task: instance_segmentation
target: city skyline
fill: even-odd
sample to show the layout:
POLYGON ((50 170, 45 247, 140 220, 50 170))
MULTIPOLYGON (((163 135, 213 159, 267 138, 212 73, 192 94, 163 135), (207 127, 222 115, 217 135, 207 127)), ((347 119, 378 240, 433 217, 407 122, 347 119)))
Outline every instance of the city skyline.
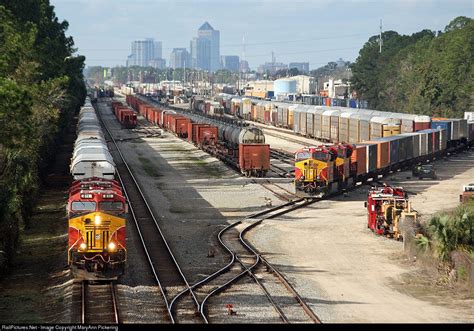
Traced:
POLYGON ((339 58, 352 62, 357 58, 359 50, 370 37, 378 34, 380 19, 383 19, 383 31, 393 30, 401 34, 412 34, 423 29, 442 30, 456 16, 473 16, 473 6, 471 1, 458 0, 453 2, 437 1, 385 1, 377 2, 369 0, 336 1, 284 1, 278 0, 240 1, 223 4, 214 0, 200 2, 198 7, 192 1, 121 1, 53 0, 59 20, 67 20, 69 24, 68 34, 73 37, 79 54, 85 55, 87 66, 101 65, 106 66, 125 65, 125 61, 130 52, 130 45, 132 41, 151 37, 162 42, 163 57, 167 59, 174 48, 188 48, 190 39, 194 36, 197 28, 207 21, 220 32, 220 55, 237 55, 242 60, 248 61, 251 69, 256 70, 259 65, 272 61, 272 51, 277 62, 308 62, 310 70, 320 67, 339 58), (245 37, 245 56, 243 43, 245 37))

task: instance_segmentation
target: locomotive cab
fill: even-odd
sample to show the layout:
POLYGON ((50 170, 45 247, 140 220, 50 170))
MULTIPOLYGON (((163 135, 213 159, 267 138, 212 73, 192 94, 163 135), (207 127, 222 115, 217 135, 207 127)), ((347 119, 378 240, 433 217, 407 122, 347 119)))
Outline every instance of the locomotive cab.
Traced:
POLYGON ((74 182, 71 188, 67 208, 69 223, 69 230, 68 263, 76 278, 91 279, 115 279, 123 273, 126 259, 125 225, 126 227, 125 215, 129 210, 121 189, 115 181, 91 180, 82 182, 74 182))
POLYGON ((295 154, 295 191, 298 196, 306 197, 323 196, 330 193, 334 178, 335 162, 337 158, 337 151, 335 148, 326 146, 319 146, 317 147, 310 147, 299 150, 295 154))

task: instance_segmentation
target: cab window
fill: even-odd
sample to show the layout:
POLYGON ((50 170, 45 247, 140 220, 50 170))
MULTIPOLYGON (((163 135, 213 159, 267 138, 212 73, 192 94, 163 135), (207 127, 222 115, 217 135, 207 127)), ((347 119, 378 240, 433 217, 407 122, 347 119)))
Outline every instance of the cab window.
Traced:
POLYGON ((327 162, 328 160, 328 154, 323 152, 314 152, 313 155, 313 159, 320 161, 327 162))
POLYGON ((309 152, 305 151, 301 152, 298 152, 296 155, 296 161, 305 160, 311 158, 311 154, 309 152))
POLYGON ((123 211, 124 209, 123 204, 122 202, 112 201, 104 201, 99 203, 99 209, 103 211, 123 211))
POLYGON ((74 211, 95 211, 96 207, 96 202, 92 201, 73 201, 71 205, 71 209, 74 211))

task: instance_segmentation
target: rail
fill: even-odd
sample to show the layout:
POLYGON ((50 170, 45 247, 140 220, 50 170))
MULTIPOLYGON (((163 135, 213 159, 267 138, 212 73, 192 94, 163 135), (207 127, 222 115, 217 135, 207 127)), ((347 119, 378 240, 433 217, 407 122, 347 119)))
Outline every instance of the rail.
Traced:
POLYGON ((104 283, 91 283, 84 279, 81 283, 81 324, 116 324, 120 323, 119 316, 117 299, 115 291, 115 284, 112 280, 104 283))
POLYGON ((172 323, 176 323, 176 317, 169 301, 175 294, 168 293, 168 288, 173 287, 184 288, 190 292, 196 311, 199 311, 199 304, 174 256, 170 247, 140 187, 118 145, 107 125, 102 118, 101 110, 97 110, 98 116, 113 144, 113 148, 110 149, 111 154, 116 154, 114 158, 117 168, 117 175, 130 206, 130 210, 140 238, 142 245, 156 282, 160 289, 167 311, 167 315, 172 323))

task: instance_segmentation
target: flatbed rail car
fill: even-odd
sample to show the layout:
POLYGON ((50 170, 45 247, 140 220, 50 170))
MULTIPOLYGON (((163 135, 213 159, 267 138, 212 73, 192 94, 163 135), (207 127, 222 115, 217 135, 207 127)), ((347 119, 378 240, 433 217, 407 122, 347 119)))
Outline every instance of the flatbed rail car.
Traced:
POLYGON ((180 109, 176 107, 165 107, 146 98, 127 94, 127 103, 149 121, 169 131, 182 138, 192 142, 198 147, 228 164, 247 176, 264 177, 270 168, 270 146, 265 143, 265 137, 261 129, 241 122, 231 121, 216 116, 205 116, 180 109))

